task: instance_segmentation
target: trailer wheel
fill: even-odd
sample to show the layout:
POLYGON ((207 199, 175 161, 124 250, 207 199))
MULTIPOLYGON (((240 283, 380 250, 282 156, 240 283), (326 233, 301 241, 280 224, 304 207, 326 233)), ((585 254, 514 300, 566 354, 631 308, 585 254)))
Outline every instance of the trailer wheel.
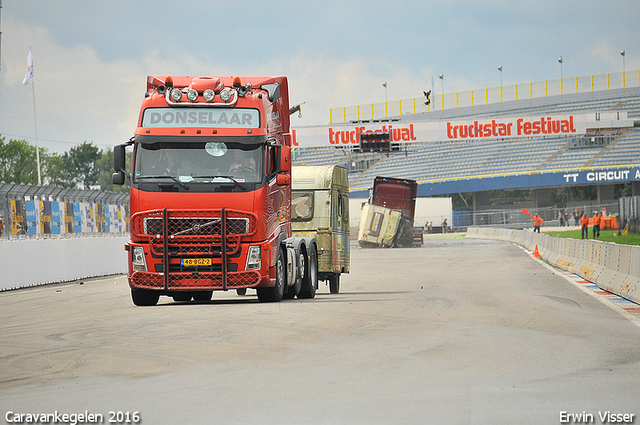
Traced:
POLYGON ((261 302, 278 302, 283 299, 286 282, 286 266, 284 253, 282 248, 279 248, 277 254, 275 267, 276 275, 275 279, 276 281, 274 287, 261 288, 257 288, 257 293, 258 297, 261 302))
POLYGON ((339 293, 340 281, 340 274, 337 273, 328 278, 329 281, 330 293, 334 294, 338 294, 339 293))
POLYGON ((308 298, 314 298, 316 293, 318 278, 318 273, 317 252, 315 244, 311 244, 309 248, 309 253, 306 259, 304 278, 302 284, 302 288, 298 296, 299 299, 308 298))
POLYGON ((156 291, 147 290, 143 289, 131 289, 131 293, 133 302, 136 306, 155 306, 159 299, 160 294, 156 291))

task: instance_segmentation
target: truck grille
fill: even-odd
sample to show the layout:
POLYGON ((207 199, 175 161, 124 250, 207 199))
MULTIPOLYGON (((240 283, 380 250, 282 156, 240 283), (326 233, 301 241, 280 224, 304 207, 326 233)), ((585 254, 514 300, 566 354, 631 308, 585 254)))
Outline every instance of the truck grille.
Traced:
MULTIPOLYGON (((210 210, 206 211, 200 210, 167 210, 168 223, 167 228, 167 235, 170 240, 185 241, 196 238, 202 242, 202 237, 218 239, 221 237, 222 227, 221 210, 210 210)), ((132 218, 132 233, 138 237, 158 239, 163 238, 164 228, 163 210, 154 211, 135 214, 132 218)), ((226 236, 248 236, 255 233, 257 221, 254 214, 231 210, 226 210, 226 236)))
POLYGON ((257 216, 252 213, 226 209, 219 210, 172 210, 166 209, 137 213, 132 216, 131 223, 132 236, 147 240, 152 257, 162 261, 155 264, 155 272, 135 271, 130 278, 133 286, 140 288, 165 288, 165 290, 192 288, 203 289, 220 289, 252 287, 259 284, 262 275, 256 271, 237 271, 243 238, 249 238, 257 232, 257 216), (185 259, 207 258, 212 260, 207 265, 184 267, 181 259, 185 259))

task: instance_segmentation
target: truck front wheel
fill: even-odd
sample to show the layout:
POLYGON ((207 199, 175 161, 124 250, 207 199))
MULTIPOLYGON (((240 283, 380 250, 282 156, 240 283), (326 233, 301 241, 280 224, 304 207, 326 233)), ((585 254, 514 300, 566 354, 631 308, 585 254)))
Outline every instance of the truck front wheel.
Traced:
POLYGON ((193 300, 196 302, 207 302, 211 300, 213 295, 213 291, 197 291, 193 293, 193 300))
POLYGON ((273 287, 261 288, 256 288, 257 290, 258 299, 262 302, 277 302, 281 301, 284 295, 286 280, 286 269, 285 256, 282 248, 279 248, 277 254, 275 268, 275 284, 273 287))
POLYGON ((156 291, 147 290, 143 289, 131 289, 131 293, 133 302, 136 306, 155 306, 159 299, 160 294, 156 291))

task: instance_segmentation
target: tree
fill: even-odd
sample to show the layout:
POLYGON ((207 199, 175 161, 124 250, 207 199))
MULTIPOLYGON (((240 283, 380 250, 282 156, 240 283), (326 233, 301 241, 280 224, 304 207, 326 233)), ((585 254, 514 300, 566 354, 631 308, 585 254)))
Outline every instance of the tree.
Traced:
MULTIPOLYGON (((10 140, 6 144, 4 136, 0 140, 0 180, 9 183, 14 183, 37 184, 38 180, 37 162, 36 155, 36 147, 29 145, 26 140, 10 140)), ((48 155, 46 149, 40 147, 40 155, 41 163, 47 160, 48 155)))
POLYGON ((71 148, 67 156, 63 155, 65 166, 71 173, 74 177, 74 179, 80 188, 89 189, 90 186, 95 185, 98 181, 99 170, 97 166, 97 161, 100 157, 99 149, 90 142, 85 142, 82 144, 71 148))
POLYGON ((68 188, 76 188, 76 180, 68 163, 69 163, 68 152, 61 155, 57 153, 50 155, 45 165, 45 182, 50 185, 68 188))

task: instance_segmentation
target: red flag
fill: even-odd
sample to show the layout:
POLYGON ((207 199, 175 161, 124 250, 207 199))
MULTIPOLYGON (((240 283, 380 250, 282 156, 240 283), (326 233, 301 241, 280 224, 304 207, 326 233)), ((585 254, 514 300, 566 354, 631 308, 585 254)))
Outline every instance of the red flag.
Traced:
POLYGON ((531 217, 532 217, 531 215, 526 209, 522 208, 521 211, 525 214, 531 217))

